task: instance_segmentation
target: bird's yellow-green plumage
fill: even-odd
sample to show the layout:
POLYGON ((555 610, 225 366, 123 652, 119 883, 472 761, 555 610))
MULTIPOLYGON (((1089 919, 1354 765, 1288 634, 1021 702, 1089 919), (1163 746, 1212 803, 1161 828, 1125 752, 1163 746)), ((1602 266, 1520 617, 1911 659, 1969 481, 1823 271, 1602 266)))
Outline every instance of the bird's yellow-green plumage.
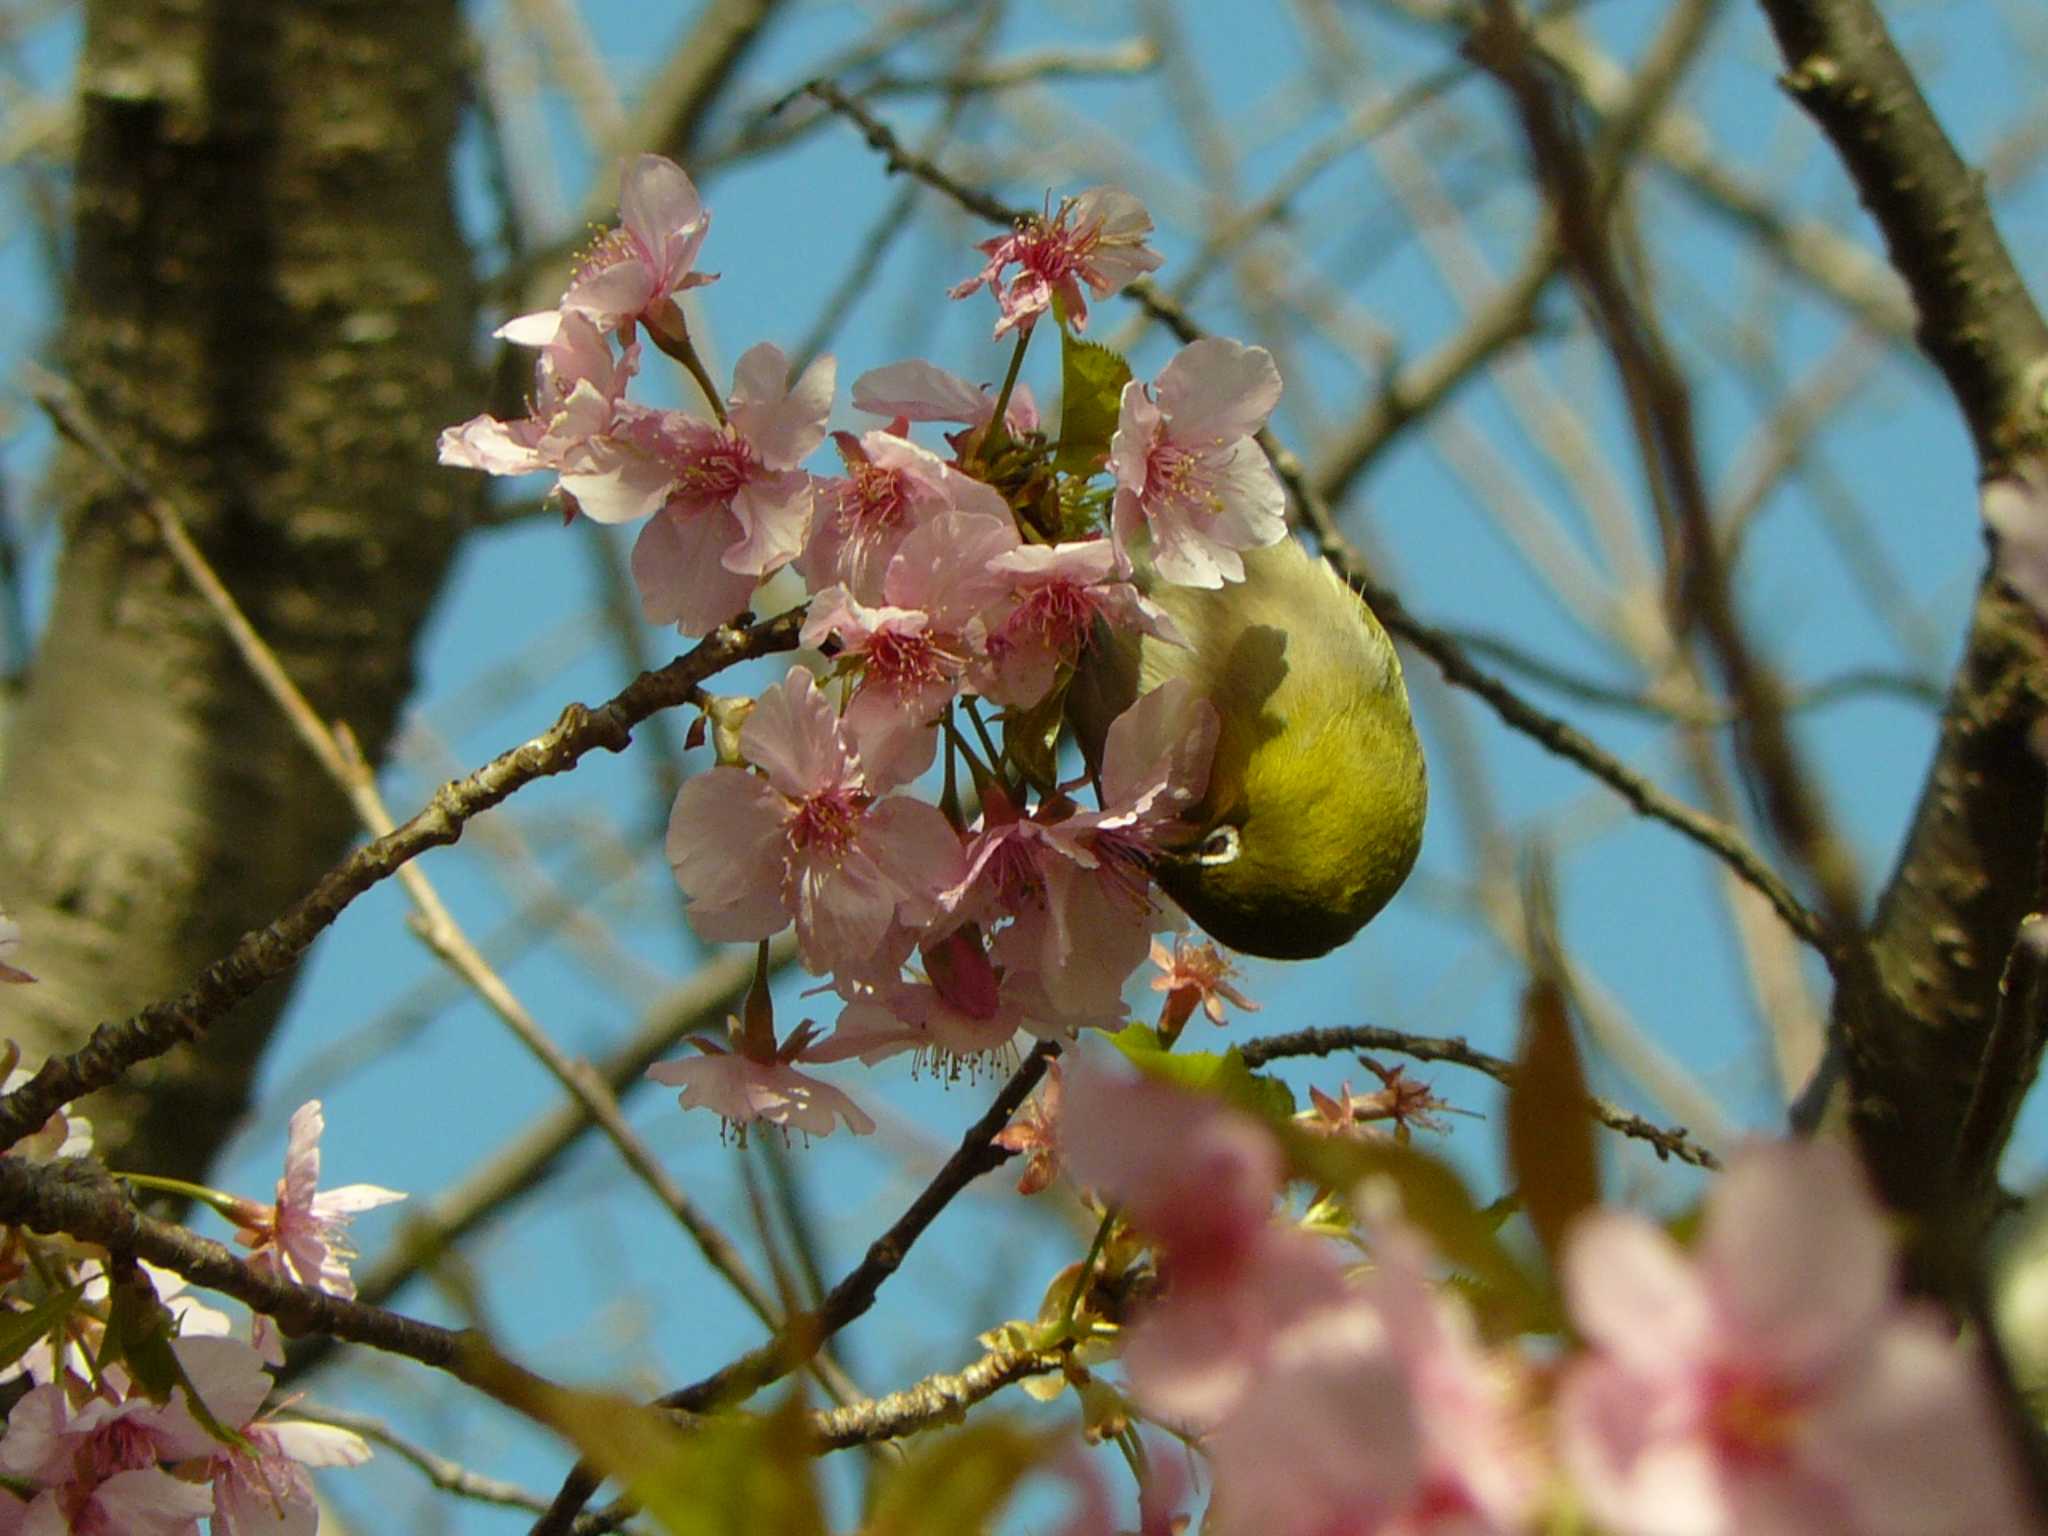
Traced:
POLYGON ((1205 931, 1233 949, 1270 958, 1311 958, 1337 948, 1382 908, 1406 878, 1418 853, 1428 798, 1423 760, 1394 647, 1364 602, 1325 564, 1291 540, 1245 554, 1246 580, 1213 591, 1142 581, 1148 596, 1171 614, 1190 644, 1185 649, 1148 637, 1098 632, 1071 686, 1067 708, 1088 761, 1097 765, 1110 721, 1139 696, 1175 676, 1188 676, 1218 710, 1220 729, 1206 796, 1186 817, 1195 830, 1187 844, 1164 853, 1154 870, 1160 884, 1205 931))

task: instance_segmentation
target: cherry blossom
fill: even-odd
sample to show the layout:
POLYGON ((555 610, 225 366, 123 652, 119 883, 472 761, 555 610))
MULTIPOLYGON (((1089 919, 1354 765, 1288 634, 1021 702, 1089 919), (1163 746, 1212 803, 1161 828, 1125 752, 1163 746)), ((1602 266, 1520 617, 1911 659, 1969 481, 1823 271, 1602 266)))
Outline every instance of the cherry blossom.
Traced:
POLYGON ((779 348, 762 342, 741 355, 725 426, 675 411, 641 417, 636 440, 666 466, 672 478, 666 502, 639 534, 630 563, 648 621, 675 625, 685 635, 703 635, 743 611, 761 579, 797 557, 809 536, 813 508, 812 479, 796 466, 823 441, 834 385, 835 363, 829 356, 817 358, 791 386, 787 360, 779 348))
POLYGON ((638 344, 629 344, 615 360, 608 343, 587 317, 570 313, 544 345, 536 366, 536 383, 528 417, 507 423, 484 414, 441 432, 438 451, 440 463, 505 476, 553 470, 566 504, 602 523, 622 523, 649 516, 662 506, 673 480, 673 471, 638 441, 649 413, 623 399, 640 360, 638 344))
MULTIPOLYGON (((21 1513, 20 1531, 32 1533, 89 1532, 112 1536, 158 1532, 189 1536, 198 1517, 215 1511, 210 1493, 164 1471, 161 1464, 208 1458, 224 1449, 189 1406, 187 1389, 182 1386, 162 1405, 140 1394, 111 1395, 121 1373, 111 1369, 100 1378, 108 1393, 76 1399, 79 1383, 56 1381, 36 1386, 13 1408, 0 1443, 0 1471, 40 1491, 21 1513)), ((251 1345, 226 1338, 177 1339, 172 1346, 208 1417, 230 1428, 246 1423, 261 1405, 271 1383, 251 1345)))
POLYGON ((1327 1243, 1271 1221, 1283 1171, 1272 1135, 1250 1118, 1158 1082, 1123 1079, 1080 1059, 1067 1072, 1059 1118, 1059 1156, 1072 1175, 1123 1204, 1133 1225, 1160 1245, 1163 1293, 1132 1327, 1122 1355, 1140 1404, 1164 1420, 1198 1431, 1224 1423, 1262 1370, 1277 1340, 1300 1319, 1344 1300, 1344 1280, 1327 1243))
POLYGON ((1250 1012, 1259 1011, 1259 1005, 1246 998, 1231 982, 1239 971, 1214 944, 1205 940, 1192 942, 1177 934, 1171 951, 1155 939, 1151 944, 1150 959, 1162 974, 1151 979, 1152 990, 1167 994, 1159 1026, 1160 1034, 1169 1037, 1178 1033, 1198 1007, 1213 1024, 1224 1024, 1226 1002, 1250 1012))
POLYGON ((987 638, 984 657, 971 673, 976 687, 985 696, 1006 707, 1028 708, 1043 700, 1056 684, 1060 667, 1074 664, 1101 624, 1130 635, 1150 634, 1175 645, 1186 642, 1170 616, 1127 581, 1117 579, 1115 550, 1107 539, 1095 539, 1051 545, 1024 545, 1017 541, 987 562, 991 573, 1005 580, 1009 597, 987 638))
POLYGON ((256 1416, 272 1385, 257 1351, 248 1344, 228 1338, 180 1339, 174 1346, 187 1378, 214 1419, 241 1436, 239 1446, 208 1439, 203 1447, 215 1536, 313 1536, 318 1526, 318 1514, 305 1466, 357 1466, 371 1457, 367 1443, 350 1431, 309 1421, 256 1416))
MULTIPOLYGON (((990 391, 923 360, 912 359, 869 371, 856 381, 851 396, 855 408, 890 419, 889 432, 904 437, 913 422, 958 422, 964 430, 944 435, 959 461, 969 461, 994 417, 996 398, 990 391)), ((1017 380, 1004 413, 1004 428, 1012 439, 1026 437, 1041 430, 1041 414, 1029 385, 1017 380)))
POLYGON ((817 516, 815 533, 797 565, 813 593, 840 583, 862 603, 881 604, 886 574, 907 539, 921 526, 947 511, 978 514, 1010 523, 1009 509, 995 489, 964 474, 929 451, 900 436, 875 429, 856 438, 844 432, 833 437, 848 474, 816 481, 817 516))
MULTIPOLYGON (((743 1137, 747 1126, 758 1121, 816 1136, 826 1136, 841 1122, 855 1135, 871 1134, 876 1124, 844 1091, 797 1071, 793 1062, 820 1059, 812 1042, 812 1026, 806 1023, 778 1048, 750 1055, 745 1049, 727 1050, 700 1038, 693 1042, 703 1054, 656 1063, 646 1070, 650 1079, 682 1089, 679 1099, 683 1108, 709 1108, 743 1137)), ((745 1035, 736 1019, 731 1030, 737 1042, 745 1035)))
POLYGON ((905 783, 930 765, 936 748, 937 722, 958 691, 969 664, 985 644, 982 611, 996 600, 1002 585, 987 569, 991 556, 1016 544, 1017 536, 1009 519, 947 510, 915 530, 903 542, 883 581, 887 605, 870 607, 838 584, 821 591, 811 606, 801 637, 807 646, 836 642, 838 666, 857 673, 857 683, 844 711, 843 724, 872 781, 905 783))
POLYGON ((1161 265, 1163 258, 1144 243, 1154 227, 1150 215, 1138 198, 1121 188, 1104 185, 1063 200, 1055 213, 1029 220, 1010 233, 976 245, 989 258, 982 270, 950 290, 951 297, 962 300, 986 285, 998 302, 1000 313, 993 334, 998 338, 1013 328, 1028 330, 1056 303, 1075 332, 1085 331, 1089 313, 1082 283, 1103 299, 1161 265), (1004 273, 1014 264, 1020 270, 1005 283, 1004 273))
POLYGON ((247 1203, 237 1212, 237 1239, 254 1250, 249 1261, 291 1280, 348 1299, 356 1293, 346 1262, 354 1255, 344 1236, 353 1216, 407 1198, 404 1193, 362 1182, 324 1191, 318 1191, 324 1116, 320 1101, 312 1099, 295 1111, 290 1121, 284 1175, 278 1180, 276 1202, 268 1208, 247 1203))
POLYGON ((1898 1294, 1889 1236, 1849 1151, 1838 1144, 1755 1145, 1736 1157, 1709 1197, 1698 1251, 1689 1259, 1659 1227, 1633 1214, 1604 1209, 1584 1216, 1573 1232, 1562 1267, 1567 1301, 1590 1350, 1569 1368, 1556 1405, 1561 1454, 1589 1513, 1619 1536, 1719 1536, 1723 1533, 1825 1531, 1845 1536, 1942 1536, 2029 1530, 2004 1439, 1972 1352, 1898 1294))
POLYGON ((1162 919, 1151 895, 1148 863, 1154 851, 1182 836, 1181 812, 1199 800, 1205 787, 1218 724, 1213 705, 1198 697, 1185 679, 1175 679, 1143 696, 1112 723, 1106 737, 1101 776, 1101 810, 1087 811, 1053 803, 1025 816, 1002 795, 984 792, 984 818, 969 848, 966 875, 944 896, 947 909, 961 918, 987 922, 1009 915, 1009 956, 1035 975, 1056 1014, 1083 1014, 1105 1008, 1145 956, 1152 933, 1162 919), (1020 951, 1019 938, 1031 935, 1035 955, 1020 951))
POLYGON ((1151 564, 1161 578, 1172 583, 1211 589, 1244 578, 1240 551, 1275 544, 1286 535, 1284 492, 1255 437, 1280 397, 1281 380, 1267 351, 1213 336, 1189 344, 1167 363, 1150 388, 1135 380, 1125 386, 1109 458, 1116 486, 1111 526, 1119 549, 1127 559, 1149 537, 1151 564))
POLYGON ((645 152, 622 165, 619 204, 621 223, 601 237, 585 252, 557 309, 519 317, 500 328, 498 335, 521 344, 541 345, 551 340, 568 315, 585 315, 600 333, 629 328, 637 321, 660 327, 669 322, 675 294, 712 282, 716 276, 693 271, 710 219, 690 178, 673 161, 645 152))
MULTIPOLYGON (((251 1266, 346 1299, 355 1296, 355 1285, 346 1263, 355 1256, 344 1235, 353 1216, 406 1198, 404 1193, 361 1182, 322 1192, 317 1189, 320 1170, 319 1140, 325 1128, 320 1100, 301 1105, 290 1120, 284 1176, 277 1183, 277 1199, 271 1207, 243 1201, 235 1216, 238 1241, 252 1248, 251 1266)), ((281 1346, 271 1320, 258 1313, 255 1322, 255 1344, 274 1364, 282 1359, 281 1346)))
POLYGON ((250 1449, 242 1454, 218 1448, 209 1464, 214 1536, 316 1536, 320 1512, 306 1468, 356 1466, 370 1459, 370 1449, 360 1436, 339 1427, 310 1421, 267 1417, 241 1426, 240 1432, 250 1449))
POLYGON ((1028 1158, 1016 1186, 1019 1194, 1032 1195, 1049 1187, 1059 1174, 1058 1129, 1062 1114, 1063 1068, 1057 1060, 1050 1062, 1040 1087, 1019 1109, 1007 1127, 994 1138, 996 1145, 1028 1158))
POLYGON ((906 796, 878 796, 828 699, 806 671, 795 667, 783 683, 765 690, 740 731, 740 750, 761 772, 720 765, 685 784, 674 805, 665 845, 670 862, 690 902, 690 920, 705 939, 757 941, 795 921, 802 960, 815 973, 870 966, 895 919, 915 928, 937 915, 937 896, 957 880, 961 864, 959 839, 938 809, 906 796))

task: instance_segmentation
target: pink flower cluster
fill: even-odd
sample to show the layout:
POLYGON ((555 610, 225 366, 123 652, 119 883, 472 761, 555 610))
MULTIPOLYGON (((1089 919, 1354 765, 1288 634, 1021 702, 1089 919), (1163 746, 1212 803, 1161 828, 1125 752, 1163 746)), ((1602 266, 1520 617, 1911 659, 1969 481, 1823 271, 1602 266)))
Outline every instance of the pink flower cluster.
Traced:
POLYGON ((1161 1294, 1126 1328, 1121 1355, 1138 1408, 1199 1443, 1215 1476, 1211 1529, 1274 1536, 1488 1536, 1552 1529, 1565 1510, 1580 1510, 1610 1536, 1980 1536, 2041 1530, 2022 1499, 2015 1461, 1972 1350, 1899 1290, 1890 1237, 1850 1155, 1836 1144, 1760 1143, 1745 1149, 1711 1192, 1692 1253, 1644 1217, 1603 1208, 1571 1232, 1564 1264, 1565 1300, 1582 1345, 1557 1366, 1505 1346, 1482 1348, 1468 1314, 1438 1282, 1427 1242, 1390 1210, 1390 1188, 1357 1193, 1372 1262, 1362 1275, 1347 1275, 1330 1240, 1272 1218, 1284 1177, 1278 1145, 1260 1123, 1152 1080, 1123 1080, 1081 1062, 1067 1069, 1054 1136, 1067 1169, 1110 1199, 1157 1246, 1161 1294))
MULTIPOLYGON (((140 1263, 122 1283, 144 1294, 123 1304, 158 1314, 180 1381, 166 1396, 147 1393, 109 1336, 110 1278, 100 1259, 76 1266, 79 1302, 7 1372, 34 1382, 9 1412, 0 1442, 0 1536, 195 1536, 210 1516, 212 1536, 314 1536, 320 1521, 308 1468, 360 1465, 370 1457, 369 1445, 351 1431, 289 1414, 289 1401, 266 1406, 280 1352, 264 1349, 260 1315, 256 1344, 229 1337, 230 1319, 182 1293, 181 1277, 140 1263)), ((212 1197, 246 1223, 242 1238, 257 1248, 253 1262, 291 1279, 341 1295, 354 1294, 338 1232, 347 1215, 403 1196, 362 1184, 320 1194, 316 1189, 321 1110, 315 1101, 294 1115, 286 1171, 274 1205, 212 1197)), ((13 1272, 60 1273, 74 1256, 53 1247, 13 1272)), ((51 1155, 82 1155, 85 1147, 66 1146, 51 1155)), ((8 1309, 22 1304, 9 1285, 8 1309)))
POLYGON ((257 1350, 239 1339, 203 1336, 180 1337, 170 1343, 186 1382, 161 1404, 139 1390, 124 1370, 110 1366, 92 1383, 72 1373, 36 1384, 11 1410, 0 1446, 0 1472, 20 1486, 26 1498, 0 1493, 0 1534, 29 1536, 197 1536, 200 1518, 211 1517, 213 1536, 313 1536, 320 1523, 307 1468, 359 1465, 370 1457, 368 1445, 350 1430, 261 1411, 272 1384, 257 1350), (212 1425, 233 1433, 235 1441, 218 1438, 212 1425))
MULTIPOLYGON (((692 271, 709 218, 682 170, 650 154, 624 168, 620 227, 603 238, 554 311, 518 318, 499 334, 539 350, 530 415, 512 422, 480 417, 442 434, 442 461, 501 474, 551 472, 564 507, 603 523, 643 522, 631 563, 646 618, 700 636, 746 612, 763 580, 789 567, 810 594, 801 640, 831 660, 829 677, 800 666, 753 701, 720 763, 684 786, 668 828, 667 853, 704 939, 758 942, 794 924, 802 960, 841 1000, 836 1028, 779 1038, 763 1020, 735 1021, 729 1048, 661 1066, 656 1075, 736 1125, 865 1129, 865 1114, 799 1070, 802 1064, 909 1052, 951 1063, 1005 1050, 1021 1031, 1043 1039, 1122 1022, 1121 988, 1167 920, 1148 878, 1154 851, 1189 832, 1180 817, 1203 796, 1217 724, 1212 707, 1181 685, 1146 695, 1109 731, 1093 809, 991 737, 974 700, 1040 736, 1082 653, 1109 629, 1183 644, 1174 623, 1136 581, 1142 564, 1159 580, 1212 587, 1243 578, 1241 552, 1285 537, 1281 486, 1253 438, 1278 400, 1281 381, 1265 351, 1215 338, 1184 348, 1149 385, 1134 380, 1099 405, 1118 414, 1114 436, 1091 444, 1092 472, 1059 468, 1028 390, 1008 385, 999 398, 925 360, 898 361, 856 380, 851 403, 887 425, 831 432, 839 473, 802 467, 829 434, 836 365, 820 357, 792 382, 785 354, 765 341, 741 355, 728 398, 706 400, 709 417, 629 401, 644 336, 705 383, 676 295, 704 279, 692 271), (949 774, 965 766, 981 796, 982 816, 972 827, 908 792, 945 741, 949 774), (921 422, 956 424, 943 454, 910 438, 921 422)), ((1117 188, 1095 188, 984 248, 990 264, 955 296, 988 286, 1021 352, 1046 311, 1078 331, 1088 315, 1083 288, 1101 298, 1159 264, 1142 204, 1117 188)))

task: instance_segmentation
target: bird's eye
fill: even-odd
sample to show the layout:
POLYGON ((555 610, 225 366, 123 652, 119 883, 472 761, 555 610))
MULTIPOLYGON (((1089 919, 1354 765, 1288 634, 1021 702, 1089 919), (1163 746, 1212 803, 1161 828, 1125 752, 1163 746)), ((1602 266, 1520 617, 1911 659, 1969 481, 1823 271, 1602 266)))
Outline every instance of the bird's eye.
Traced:
POLYGON ((1238 827, 1225 825, 1214 829, 1196 848, 1194 858, 1196 863, 1206 867, 1226 864, 1236 859, 1240 850, 1240 836, 1238 827))

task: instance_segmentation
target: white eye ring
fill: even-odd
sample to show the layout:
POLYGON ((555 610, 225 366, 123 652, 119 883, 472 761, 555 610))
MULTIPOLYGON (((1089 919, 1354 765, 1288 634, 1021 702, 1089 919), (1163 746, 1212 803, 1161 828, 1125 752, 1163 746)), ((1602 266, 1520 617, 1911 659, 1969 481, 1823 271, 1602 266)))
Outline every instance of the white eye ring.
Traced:
POLYGON ((1202 840, 1194 852, 1193 862, 1202 867, 1212 867, 1229 864, 1238 857, 1241 846, 1239 828, 1226 824, 1216 828, 1202 840))

